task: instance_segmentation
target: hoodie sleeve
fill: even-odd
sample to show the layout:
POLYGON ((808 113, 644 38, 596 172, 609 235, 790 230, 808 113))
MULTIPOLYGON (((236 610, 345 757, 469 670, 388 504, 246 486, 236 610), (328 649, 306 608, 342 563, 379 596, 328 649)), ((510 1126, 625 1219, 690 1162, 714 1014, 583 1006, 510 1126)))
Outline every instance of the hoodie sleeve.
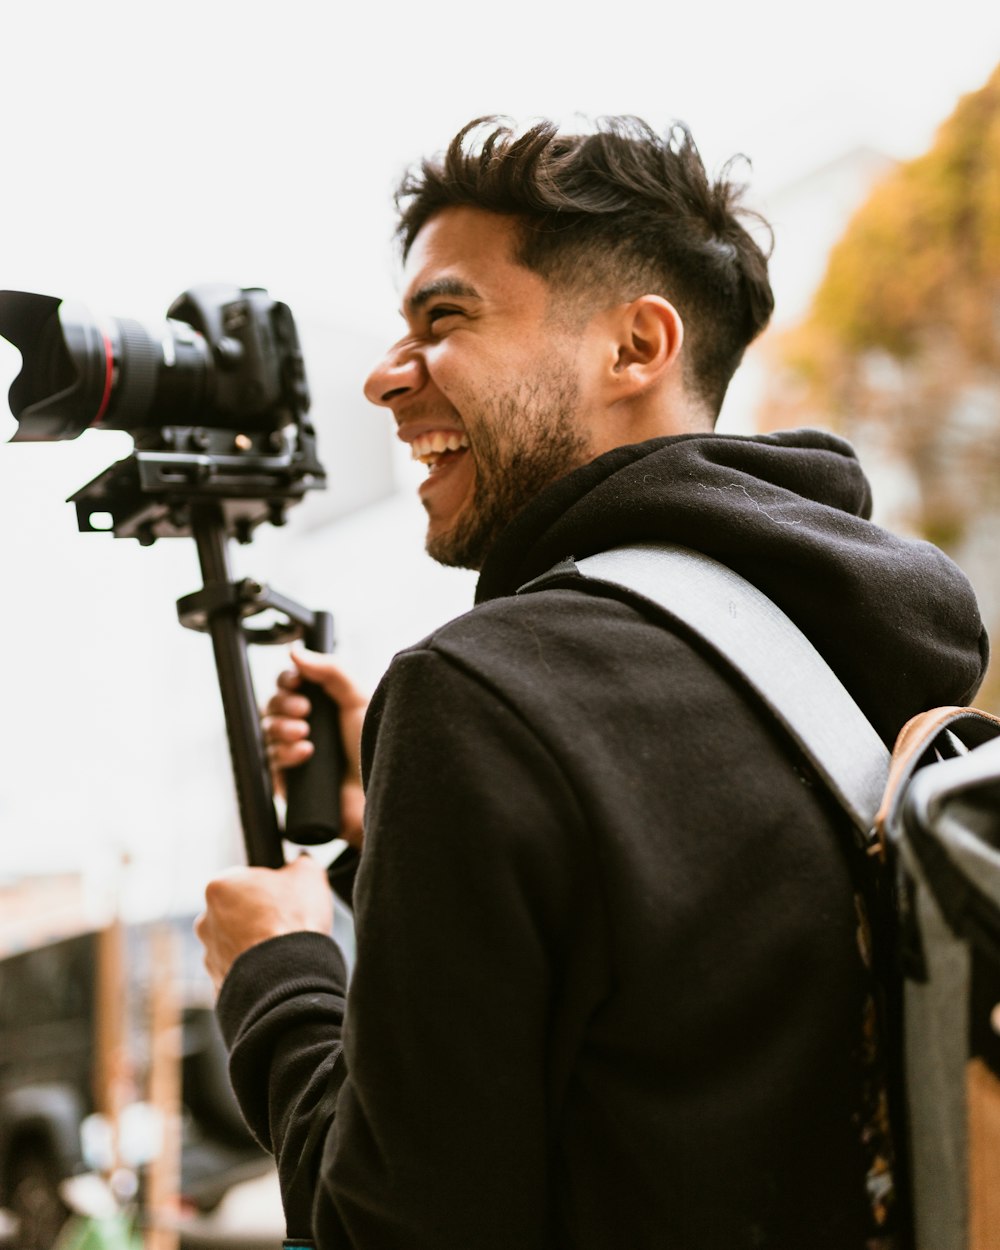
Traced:
POLYGON ((547 1243, 548 1146, 552 1133, 549 1019, 574 927, 595 910, 579 901, 593 875, 583 863, 584 824, 566 778, 532 731, 498 695, 431 648, 398 656, 373 703, 365 735, 368 790, 365 849, 355 890, 358 954, 342 1036, 328 954, 319 939, 306 950, 296 934, 242 955, 224 988, 222 1009, 233 1050, 234 1083, 241 1101, 263 1107, 262 1083, 267 1086, 268 1130, 288 1204, 288 1176, 305 1171, 314 1178, 313 1235, 320 1250, 492 1250, 539 1250, 547 1243), (277 970, 274 948, 284 940, 308 966, 277 970), (326 1048, 316 1041, 326 1014, 326 1048), (333 1107, 318 1091, 337 1089, 333 1107), (307 1144, 313 1157, 297 1161, 307 1144))

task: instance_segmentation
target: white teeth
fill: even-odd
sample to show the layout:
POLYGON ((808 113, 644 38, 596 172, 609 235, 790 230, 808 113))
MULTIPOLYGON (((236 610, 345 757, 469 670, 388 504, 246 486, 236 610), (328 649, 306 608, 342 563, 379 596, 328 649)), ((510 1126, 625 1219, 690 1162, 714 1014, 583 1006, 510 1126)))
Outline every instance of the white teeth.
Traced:
POLYGON ((457 451, 469 447, 467 436, 456 431, 433 431, 416 437, 411 444, 411 452, 412 458, 426 465, 434 465, 442 454, 447 451, 457 451))

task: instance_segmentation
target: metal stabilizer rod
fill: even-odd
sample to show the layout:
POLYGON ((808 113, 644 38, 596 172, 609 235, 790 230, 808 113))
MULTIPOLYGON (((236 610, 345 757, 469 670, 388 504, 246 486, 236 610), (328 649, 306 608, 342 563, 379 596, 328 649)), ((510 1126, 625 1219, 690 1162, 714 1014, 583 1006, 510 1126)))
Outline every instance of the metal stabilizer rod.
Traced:
POLYGON ((204 585, 204 597, 218 600, 206 614, 205 626, 212 640, 248 863, 255 866, 278 867, 284 863, 282 844, 248 658, 247 642, 242 623, 243 616, 238 602, 227 602, 232 585, 225 528, 221 506, 212 503, 191 505, 191 519, 204 585))

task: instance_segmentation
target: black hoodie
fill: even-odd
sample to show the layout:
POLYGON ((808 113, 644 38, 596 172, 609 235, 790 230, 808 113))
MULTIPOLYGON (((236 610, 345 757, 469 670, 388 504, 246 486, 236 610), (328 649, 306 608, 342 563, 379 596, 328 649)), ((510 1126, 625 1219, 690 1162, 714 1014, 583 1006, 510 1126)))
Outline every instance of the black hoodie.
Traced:
POLYGON ((875 1237, 892 1200, 862 927, 843 821, 756 706, 682 637, 635 605, 569 585, 517 596, 516 589, 560 561, 634 541, 663 540, 693 547, 724 562, 765 590, 812 639, 887 741, 922 707, 968 701, 985 671, 986 641, 968 581, 939 551, 872 526, 868 486, 848 445, 825 433, 801 432, 754 438, 694 435, 616 449, 547 489, 503 533, 481 573, 475 609, 396 658, 375 697, 365 726, 366 845, 355 891, 358 957, 345 1017, 343 963, 333 942, 312 933, 273 939, 242 955, 227 978, 218 1003, 238 1095, 254 1132, 276 1152, 293 1234, 311 1217, 320 1250, 740 1250, 751 1247, 842 1250, 890 1244, 875 1237))

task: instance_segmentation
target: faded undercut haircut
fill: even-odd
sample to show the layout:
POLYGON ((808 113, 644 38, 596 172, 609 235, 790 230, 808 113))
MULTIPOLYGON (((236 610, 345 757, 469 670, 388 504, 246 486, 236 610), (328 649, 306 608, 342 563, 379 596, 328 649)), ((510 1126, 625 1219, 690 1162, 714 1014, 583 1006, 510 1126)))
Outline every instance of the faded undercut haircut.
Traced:
POLYGON ((600 119, 591 134, 563 135, 552 122, 542 121, 519 135, 503 118, 487 117, 471 122, 457 134, 444 154, 424 161, 405 175, 396 194, 399 242, 405 259, 421 227, 438 211, 452 206, 471 206, 518 218, 521 238, 515 259, 539 275, 556 291, 585 300, 586 304, 628 302, 646 293, 661 295, 676 307, 685 325, 684 376, 688 389, 716 418, 730 380, 746 348, 768 322, 774 306, 765 253, 742 223, 751 218, 770 236, 762 216, 741 206, 744 185, 731 179, 735 157, 711 181, 687 126, 675 122, 662 137, 642 120, 627 116, 600 119))

